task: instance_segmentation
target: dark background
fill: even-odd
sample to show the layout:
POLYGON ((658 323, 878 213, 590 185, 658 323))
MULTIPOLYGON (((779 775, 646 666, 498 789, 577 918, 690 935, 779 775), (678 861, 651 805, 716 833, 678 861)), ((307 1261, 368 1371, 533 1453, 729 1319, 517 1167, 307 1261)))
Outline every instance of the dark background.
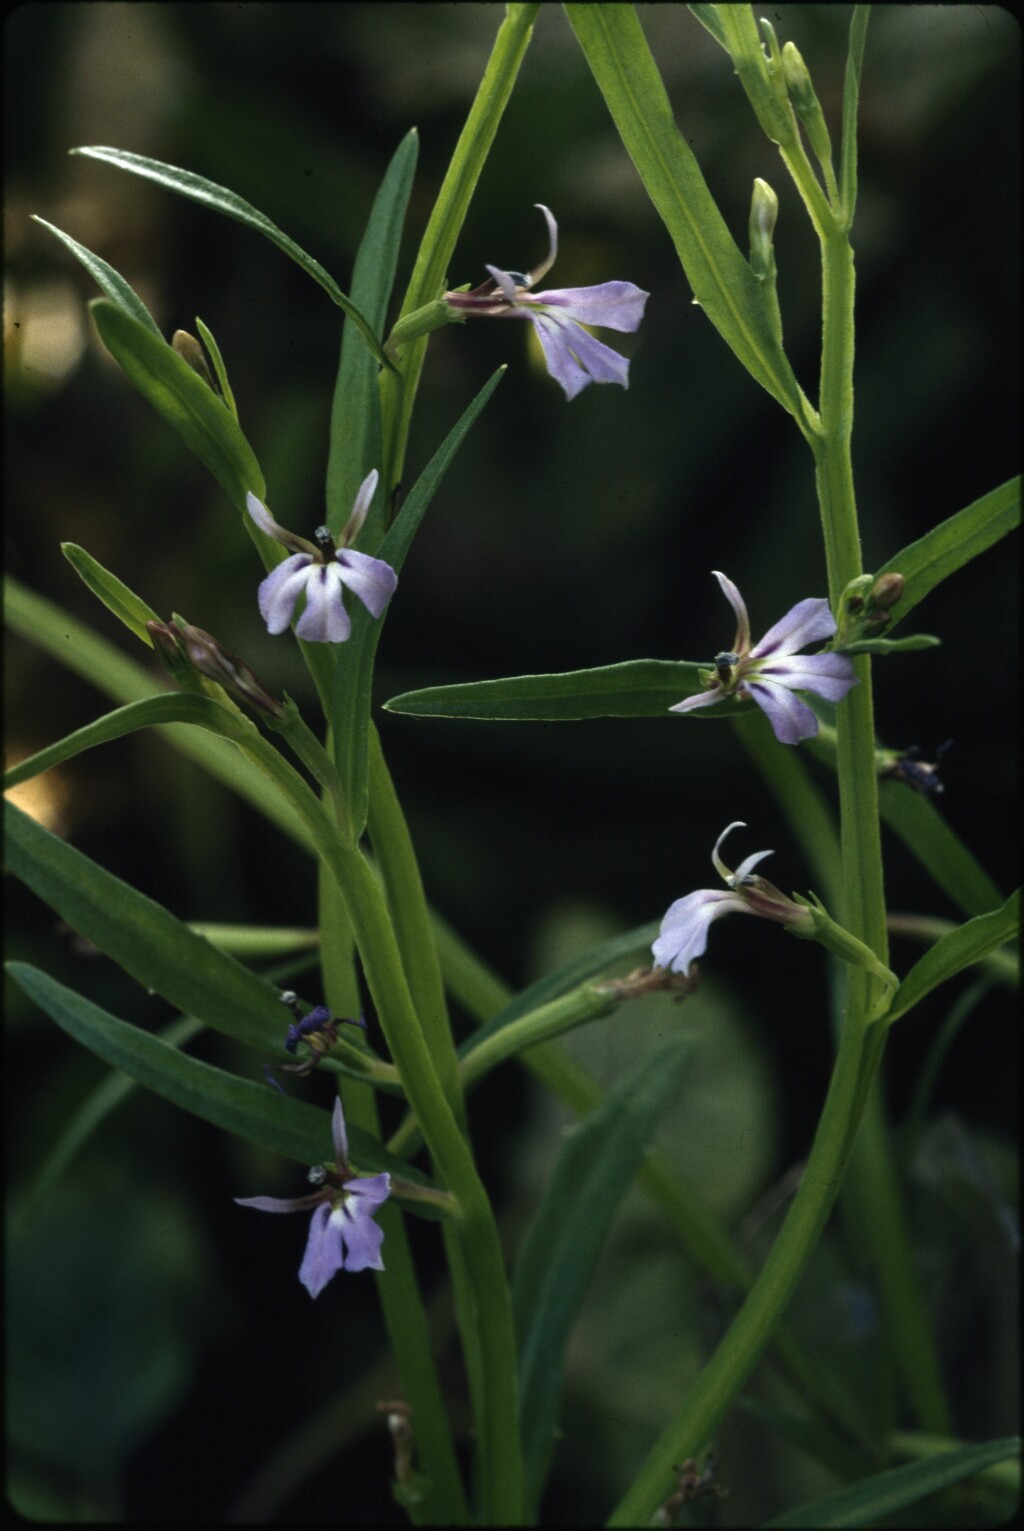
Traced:
MULTIPOLYGON (((162 613, 178 610, 245 657, 271 688, 313 705, 295 645, 267 637, 254 607, 259 570, 222 491, 100 351, 85 311, 96 289, 59 243, 28 219, 36 211, 108 260, 136 287, 167 335, 200 315, 216 334, 278 518, 307 534, 323 518, 322 485, 340 318, 324 292, 256 234, 143 182, 65 152, 74 144, 112 144, 192 169, 244 195, 322 262, 344 287, 375 188, 402 134, 416 124, 422 148, 397 285, 401 289, 503 11, 496 5, 49 5, 20 6, 6 26, 7 570, 139 658, 144 657, 61 558, 59 541, 78 541, 162 613)), ((746 594, 755 637, 801 597, 826 591, 810 456, 788 418, 748 377, 695 306, 671 245, 619 143, 561 9, 546 5, 452 262, 451 285, 482 280, 485 262, 526 270, 545 249, 538 200, 554 208, 563 240, 550 286, 630 279, 652 293, 639 335, 606 338, 633 357, 630 391, 592 387, 570 405, 527 350, 527 325, 466 325, 432 339, 410 445, 408 483, 497 364, 509 371, 439 492, 405 569, 380 651, 379 698, 431 683, 661 657, 707 658, 732 638, 731 616, 709 571, 724 568, 746 594)), ((223 1516, 261 1459, 279 1449, 306 1416, 310 1371, 324 1370, 323 1402, 380 1358, 369 1282, 312 1306, 284 1268, 300 1252, 304 1229, 237 1222, 230 1195, 285 1189, 282 1170, 157 1102, 134 1096, 95 1138, 39 1225, 27 1269, 48 1271, 47 1312, 80 1341, 57 1346, 68 1386, 18 1418, 34 1493, 45 1479, 60 1515, 88 1508, 152 1518, 223 1516), (107 1325, 122 1341, 102 1388, 110 1418, 96 1406, 88 1345, 107 1325), (64 1228, 81 1267, 63 1282, 47 1256, 64 1228)), ((1019 28, 999 7, 878 7, 869 35, 861 106, 855 467, 867 569, 1019 470, 1019 28)), ((710 845, 728 820, 748 821, 739 855, 774 845, 770 876, 801 890, 810 876, 770 796, 726 726, 674 720, 560 725, 441 724, 383 716, 381 733, 436 907, 516 986, 588 943, 660 915, 674 897, 708 881, 710 845)), ((301 853, 155 736, 135 736, 54 772, 36 809, 74 844, 187 919, 312 924, 315 892, 301 853)), ((1006 893, 1016 880, 1017 551, 1007 542, 978 559, 924 602, 909 627, 939 634, 942 648, 876 665, 878 735, 896 748, 953 740, 941 809, 1006 893)), ((774 149, 763 140, 722 51, 680 5, 639 7, 680 124, 743 248, 752 177, 767 177, 781 200, 776 246, 787 347, 806 392, 815 397, 820 295, 814 237, 774 149)), ((757 1032, 748 1039, 782 1092, 766 1161, 748 1170, 748 1196, 763 1190, 806 1150, 827 1068, 826 1027, 765 996, 765 961, 777 996, 805 989, 807 950, 760 926, 716 930, 708 964, 757 1032)), ((12 1170, 24 1184, 100 1071, 11 993, 12 1170)), ((1012 1010, 996 993, 977 1010, 939 1079, 936 1107, 995 1140, 1013 1131, 1012 1010)), ((8 754, 28 754, 99 715, 98 692, 19 639, 8 641, 8 754)), ((78 957, 46 908, 11 888, 9 949, 144 1025, 169 1017, 103 960, 78 957)), ((506 1069, 481 1097, 477 1128, 484 1167, 514 1204, 535 1099, 521 1075, 506 1069)), ((798 42, 836 132, 850 7, 780 7, 770 13, 780 37, 798 42)), ((314 1475, 285 1513, 356 1520, 379 1513, 388 1454, 379 1429, 360 1447, 360 1473, 314 1475)), ((890 1049, 890 1103, 897 1120, 954 990, 916 1013, 890 1049)), ((885 842, 890 907, 954 917, 955 911, 895 840, 885 842)), ((607 1502, 574 1480, 557 1513, 584 1522, 607 1502)), ((213 1038, 203 1055, 251 1068, 213 1038)))

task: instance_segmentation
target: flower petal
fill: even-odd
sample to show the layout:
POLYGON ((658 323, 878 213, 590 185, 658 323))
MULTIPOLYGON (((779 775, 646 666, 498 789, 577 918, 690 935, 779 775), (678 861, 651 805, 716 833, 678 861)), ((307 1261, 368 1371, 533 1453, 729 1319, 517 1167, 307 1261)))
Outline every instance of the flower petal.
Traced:
POLYGON ((646 301, 651 295, 631 282, 611 281, 593 286, 552 290, 531 294, 527 302, 541 304, 558 309, 562 316, 584 324, 610 328, 623 332, 635 332, 643 319, 646 301))
POLYGON ((510 272, 504 271, 492 265, 486 265, 486 268, 508 303, 515 306, 524 289, 517 284, 510 272))
POLYGON ((852 687, 859 683, 851 660, 842 654, 824 653, 810 656, 798 655, 758 664, 751 677, 771 681, 794 690, 808 691, 834 702, 842 701, 852 687))
POLYGON ((549 208, 542 204, 534 204, 542 213, 546 221, 549 235, 549 251, 547 257, 527 273, 527 288, 532 287, 539 279, 545 275, 555 262, 558 251, 558 224, 549 208))
POLYGON ((259 609, 270 634, 277 635, 284 631, 291 621, 295 605, 306 584, 306 572, 312 560, 309 554, 295 553, 285 559, 274 568, 260 584, 258 592, 259 609))
POLYGON ((737 619, 737 628, 732 650, 742 659, 748 654, 750 646, 750 628, 748 612, 739 590, 729 578, 719 571, 712 571, 726 597, 733 609, 737 619))
POLYGON ((335 1162, 339 1167, 347 1165, 348 1153, 348 1145, 347 1134, 342 1104, 340 1096, 335 1099, 332 1115, 332 1133, 335 1151, 335 1162))
POLYGON ((335 556, 341 582, 348 586, 375 618, 380 618, 397 586, 398 579, 392 567, 386 562, 349 548, 341 548, 335 556))
POLYGON ((736 870, 728 879, 730 886, 735 887, 742 883, 745 878, 749 876, 755 866, 774 853, 771 849, 751 854, 740 863, 736 870))
POLYGON ((749 912, 743 901, 735 894, 718 890, 698 890, 672 903, 663 919, 659 936, 651 946, 655 965, 688 975, 691 962, 705 951, 710 923, 728 912, 749 912))
POLYGON ((301 1197, 285 1199, 267 1196, 259 1196, 248 1198, 233 1198, 236 1204, 272 1213, 284 1213, 305 1210, 323 1200, 322 1193, 319 1192, 301 1197))
POLYGON ((711 690, 688 697, 679 703, 672 706, 667 710, 673 712, 682 713, 713 704, 724 699, 725 694, 720 687, 716 687, 711 690))
POLYGON ((351 513, 342 535, 342 542, 345 546, 355 540, 364 523, 375 493, 379 478, 378 470, 374 469, 363 481, 355 499, 351 513))
POLYGON ((267 507, 250 491, 246 495, 246 504, 248 512, 259 529, 276 540, 280 540, 281 535, 288 535, 272 516, 267 507))
POLYGON ((559 315, 529 311, 528 315, 534 322, 544 351, 549 373, 562 386, 571 401, 590 381, 614 383, 628 389, 628 360, 600 342, 572 321, 559 315))
POLYGON ((332 1211, 328 1202, 321 1202, 313 1212, 306 1249, 299 1271, 299 1279, 313 1298, 317 1297, 331 1279, 344 1266, 344 1252, 338 1211, 332 1211))
POLYGON ((380 1250, 384 1235, 383 1230, 373 1221, 373 1212, 390 1193, 390 1176, 384 1174, 368 1180, 353 1181, 346 1189, 346 1199, 332 1214, 332 1220, 337 1222, 345 1249, 344 1268, 350 1271, 357 1271, 369 1268, 380 1270, 384 1268, 380 1250))
POLYGON ((750 653, 753 658, 793 654, 810 643, 834 636, 837 629, 828 601, 822 598, 809 598, 799 602, 766 633, 750 653))
POLYGON ((343 603, 343 589, 338 564, 332 563, 327 565, 314 565, 308 572, 305 589, 306 607, 295 628, 296 636, 307 641, 337 643, 347 640, 351 631, 351 621, 343 603))
POLYGON ((711 858, 714 866, 720 877, 727 882, 733 874, 720 858, 720 848, 724 840, 735 827, 746 827, 745 821, 732 821, 720 834, 711 853, 711 858))
POLYGON ((818 732, 818 721, 814 712, 785 685, 781 683, 757 677, 744 683, 744 690, 761 708, 767 716, 777 739, 782 743, 797 744, 803 739, 815 737, 818 732))

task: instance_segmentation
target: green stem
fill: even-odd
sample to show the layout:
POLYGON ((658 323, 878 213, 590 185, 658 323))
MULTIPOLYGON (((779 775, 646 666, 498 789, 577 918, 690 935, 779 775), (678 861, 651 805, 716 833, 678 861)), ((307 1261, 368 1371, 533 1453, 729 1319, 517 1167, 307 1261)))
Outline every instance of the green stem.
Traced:
POLYGON ((670 1492, 674 1464, 690 1456, 699 1457, 763 1351, 802 1274, 833 1206, 849 1154, 868 1030, 862 1015, 848 1015, 816 1135, 798 1191, 761 1273, 720 1345, 689 1389, 685 1401, 647 1457, 636 1479, 609 1519, 610 1526, 644 1525, 670 1492))
POLYGON ((453 1115, 465 1129, 465 1115, 457 1056, 450 1027, 442 975, 418 862, 402 810, 384 759, 376 726, 369 724, 369 803, 368 828, 375 858, 382 880, 404 969, 422 1031, 453 1115))
POLYGON ((381 888, 361 852, 335 838, 322 848, 342 895, 379 1020, 438 1173, 460 1205, 461 1217, 457 1230, 469 1302, 462 1305, 462 1341, 471 1375, 481 1378, 476 1425, 480 1478, 480 1515, 486 1524, 515 1524, 521 1515, 521 1470, 517 1410, 516 1353, 508 1286, 494 1217, 465 1138, 447 1100, 417 1018, 381 888))
MULTIPOLYGON (((539 4, 509 4, 467 121, 461 134, 425 232, 398 321, 435 300, 445 291, 449 263, 477 182, 489 152, 528 45, 539 4)), ((386 504, 402 476, 412 409, 429 338, 426 334, 405 344, 397 371, 383 370, 379 379, 383 430, 383 470, 386 504)))
MULTIPOLYGON (((386 1239, 386 1270, 375 1277, 391 1354, 397 1367, 402 1395, 410 1407, 419 1469, 423 1476, 419 1498, 407 1507, 415 1524, 465 1525, 469 1516, 449 1419, 434 1360, 434 1344, 415 1274, 404 1218, 396 1204, 381 1208, 380 1220, 386 1239)), ((352 931, 339 891, 323 860, 318 863, 321 958, 325 998, 335 1014, 358 1014, 360 1004, 352 931)), ((373 1088, 347 1081, 342 1089, 347 1120, 380 1139, 381 1134, 376 1097, 373 1088)))

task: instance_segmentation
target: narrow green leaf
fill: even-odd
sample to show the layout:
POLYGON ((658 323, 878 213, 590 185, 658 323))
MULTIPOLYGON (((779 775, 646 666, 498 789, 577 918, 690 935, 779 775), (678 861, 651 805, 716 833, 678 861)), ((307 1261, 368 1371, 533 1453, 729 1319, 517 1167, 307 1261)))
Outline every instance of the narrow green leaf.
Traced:
POLYGON ((145 727, 174 722, 198 722, 193 704, 202 699, 169 692, 132 703, 105 715, 50 746, 19 762, 4 774, 4 791, 70 759, 88 749, 113 741, 145 727))
MULTIPOLYGON (((328 1111, 282 1094, 262 1083, 246 1081, 181 1052, 179 1048, 114 1016, 27 963, 8 962, 5 969, 24 992, 70 1036, 112 1066, 119 1069, 150 1090, 195 1115, 235 1135, 304 1164, 335 1161, 328 1111)), ((388 1170, 418 1184, 429 1184, 423 1176, 390 1154, 371 1136, 352 1126, 348 1131, 350 1154, 360 1170, 388 1170)), ((295 1195, 305 1194, 300 1184, 295 1195)))
MULTIPOLYGON (((340 361, 333 398, 326 489, 328 527, 336 538, 349 517, 360 483, 373 468, 382 468, 382 435, 378 380, 380 363, 356 325, 346 320, 343 329, 340 361)), ((418 156, 418 136, 414 128, 402 139, 388 167, 376 197, 353 267, 352 296, 377 335, 384 332, 406 212, 418 156)), ((386 526, 385 492, 380 492, 355 546, 373 555, 386 526)))
POLYGON ((696 300, 748 371, 806 430, 808 407, 784 351, 775 336, 757 279, 735 242, 683 135, 679 132, 665 88, 633 7, 625 4, 567 4, 565 10, 628 153, 674 243, 696 300))
POLYGON ((170 346, 108 300, 100 299, 89 305, 101 339, 132 382, 160 414, 181 435, 186 444, 213 473, 236 506, 244 513, 247 490, 264 499, 267 491, 259 465, 238 424, 225 404, 170 346))
POLYGON ((898 782, 882 780, 879 784, 879 806, 882 819, 901 839, 930 874, 935 882, 966 915, 973 916, 997 909, 1004 897, 968 848, 929 799, 898 782))
POLYGON ((196 934, 162 906, 119 879, 7 802, 4 803, 7 868, 79 933, 103 951, 145 988, 161 995, 183 1013, 266 1053, 277 1054, 282 1046, 282 1011, 276 988, 196 934))
POLYGON ((884 656, 894 653, 923 651, 941 645, 941 639, 935 636, 923 634, 917 634, 901 639, 892 640, 883 638, 860 639, 837 646, 834 651, 845 655, 871 654, 878 656, 884 656))
POLYGON ((828 1528, 878 1525, 882 1517, 903 1509, 948 1486, 970 1477, 987 1467, 1019 1454, 1021 1447, 1020 1437, 1013 1436, 937 1453, 925 1459, 883 1472, 832 1492, 774 1518, 764 1524, 771 1528, 828 1528))
MULTIPOLYGON (((106 640, 50 602, 7 575, 4 582, 4 622, 8 628, 99 689, 106 696, 125 703, 168 694, 153 675, 106 640)), ((268 793, 265 777, 232 743, 211 733, 182 724, 159 725, 166 739, 309 851, 315 849, 308 828, 289 802, 277 793, 268 793)))
POLYGON ((238 423, 238 411, 224 361, 219 346, 207 325, 197 316, 195 321, 200 336, 213 364, 215 374, 225 404, 234 419, 238 423))
POLYGON ((1020 929, 1020 892, 1019 888, 1000 909, 973 918, 943 937, 920 958, 899 986, 891 1008, 885 1017, 886 1024, 890 1024, 904 1015, 936 987, 967 967, 977 963, 990 953, 1016 938, 1020 929))
POLYGON ((109 571, 85 550, 74 543, 61 543, 61 551, 82 580, 104 605, 148 647, 153 648, 153 642, 146 628, 146 622, 162 620, 150 607, 116 576, 109 571))
POLYGON ((940 583, 1018 526, 1021 518, 1021 478, 1016 476, 947 519, 887 561, 876 573, 876 579, 887 573, 897 572, 903 575, 905 584, 900 600, 892 610, 892 627, 905 618, 914 607, 940 583))
POLYGON ((32 219, 60 239, 94 279, 105 294, 117 307, 140 323, 159 339, 163 339, 159 328, 143 302, 120 274, 107 262, 94 254, 67 234, 36 214, 32 219))
MULTIPOLYGON (((335 672, 331 722, 338 768, 354 834, 358 838, 366 825, 369 734, 374 659, 384 620, 375 618, 359 603, 353 603, 351 637, 339 647, 335 672)), ((422 472, 376 554, 399 573, 420 522, 461 443, 506 371, 503 366, 483 386, 422 472)))
POLYGON ((728 52, 728 46, 723 28, 717 13, 717 6, 713 4, 697 3, 692 3, 687 6, 691 13, 705 28, 721 47, 728 52))
POLYGON ((71 153, 96 159, 155 182, 198 203, 230 217, 263 234, 307 272, 360 328, 381 364, 386 364, 380 343, 366 319, 323 267, 285 234, 266 216, 236 194, 196 174, 132 152, 101 146, 72 148, 71 153))
MULTIPOLYGON (((520 676, 430 688, 401 694, 384 703, 386 710, 417 716, 499 720, 575 720, 592 718, 669 716, 669 709, 676 703, 705 689, 699 672, 707 667, 686 661, 634 660, 597 668, 557 674, 520 676)), ((692 717, 733 717, 752 708, 754 703, 730 700, 694 711, 692 717)))
POLYGON ((553 1443, 566 1346, 584 1295, 606 1239, 617 1207, 639 1168, 659 1115, 677 1086, 690 1052, 690 1039, 677 1033, 658 1046, 566 1137, 547 1190, 523 1244, 513 1280, 513 1307, 519 1352, 520 1411, 527 1504, 537 1504, 553 1443))

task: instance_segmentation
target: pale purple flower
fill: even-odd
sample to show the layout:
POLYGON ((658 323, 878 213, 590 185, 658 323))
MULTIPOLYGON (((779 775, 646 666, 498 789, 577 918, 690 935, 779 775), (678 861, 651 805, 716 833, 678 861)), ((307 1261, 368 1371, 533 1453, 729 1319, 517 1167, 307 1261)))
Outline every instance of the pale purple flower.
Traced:
POLYGON ((736 614, 737 628, 732 651, 717 654, 713 671, 703 672, 710 689, 676 704, 668 710, 683 713, 721 701, 731 696, 754 701, 766 714, 778 741, 792 745, 818 734, 818 721, 813 711, 793 693, 802 690, 839 703, 857 681, 851 659, 831 651, 808 656, 797 653, 807 644, 832 637, 837 629, 827 599, 809 598, 799 602, 751 648, 749 617, 738 588, 723 573, 712 571, 736 614))
POLYGON ((235 1199, 237 1204, 275 1213, 313 1210, 305 1253, 299 1271, 299 1279, 315 1299, 339 1270, 384 1269, 380 1251, 384 1234, 374 1221, 374 1214, 392 1192, 389 1173, 357 1178, 347 1165, 348 1145, 341 1101, 336 1099, 332 1119, 336 1163, 333 1171, 319 1165, 310 1170, 309 1178, 321 1187, 311 1194, 291 1199, 262 1196, 235 1199))
POLYGON ((810 924, 810 916, 806 909, 789 899, 759 875, 753 875, 753 868, 773 852, 769 851, 754 853, 743 860, 733 874, 721 859, 718 852, 724 839, 733 828, 746 826, 742 821, 733 821, 719 836, 712 853, 712 862, 729 891, 701 889, 676 900, 669 908, 662 921, 659 935, 651 947, 655 966, 688 975, 691 962, 705 952, 709 926, 715 920, 731 912, 755 915, 791 926, 810 924))
POLYGON ((305 607, 295 626, 296 636, 307 641, 340 643, 349 637, 352 623, 343 601, 343 590, 347 586, 376 619, 381 617, 397 585, 397 576, 389 564, 350 547, 364 522, 378 482, 378 472, 374 469, 361 484, 349 520, 336 544, 325 526, 317 528, 315 545, 281 527, 260 500, 250 492, 246 496, 248 512, 260 530, 294 552, 275 567, 259 586, 258 599, 260 611, 270 633, 277 636, 288 627, 300 598, 305 596, 305 607))
POLYGON ((558 246, 558 227, 552 212, 542 204, 534 204, 542 211, 548 226, 550 246, 547 258, 526 274, 503 270, 487 264, 491 279, 470 292, 449 292, 444 297, 449 306, 468 316, 523 318, 533 323, 543 349, 549 373, 561 385, 570 401, 591 382, 616 383, 627 389, 629 361, 593 337, 583 326, 594 325, 631 333, 639 327, 649 294, 631 283, 615 281, 594 286, 530 292, 534 285, 554 264, 558 246))

